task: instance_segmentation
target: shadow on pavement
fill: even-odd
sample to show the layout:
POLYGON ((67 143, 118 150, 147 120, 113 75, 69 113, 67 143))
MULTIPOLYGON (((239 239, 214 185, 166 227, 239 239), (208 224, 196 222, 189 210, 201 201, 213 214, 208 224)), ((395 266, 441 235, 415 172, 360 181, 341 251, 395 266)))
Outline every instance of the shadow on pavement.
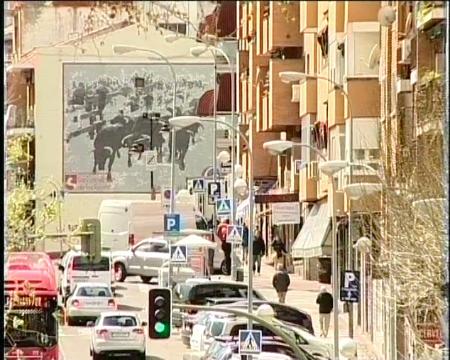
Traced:
POLYGON ((126 290, 126 287, 125 286, 117 285, 116 286, 116 290, 126 290))
POLYGON ((132 306, 121 304, 118 305, 118 310, 131 311, 142 311, 143 309, 144 308, 132 306))

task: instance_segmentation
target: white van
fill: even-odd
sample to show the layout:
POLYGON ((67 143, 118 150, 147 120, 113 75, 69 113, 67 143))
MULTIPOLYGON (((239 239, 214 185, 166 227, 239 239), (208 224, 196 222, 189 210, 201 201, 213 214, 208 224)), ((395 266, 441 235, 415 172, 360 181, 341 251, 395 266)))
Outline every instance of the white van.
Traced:
MULTIPOLYGON (((161 207, 161 203, 157 201, 121 200, 103 200, 99 209, 98 215, 101 225, 102 248, 106 248, 112 251, 119 251, 128 250, 133 245, 144 239, 151 237, 153 235, 163 234, 164 230, 164 214, 167 212, 161 207)), ((196 229, 196 221, 201 219, 201 214, 196 212, 193 203, 176 203, 176 213, 181 214, 181 229, 196 229)))
POLYGON ((61 272, 60 279, 60 293, 64 302, 74 289, 77 283, 94 282, 104 283, 111 286, 113 293, 115 289, 114 282, 113 264, 110 252, 102 252, 101 262, 95 264, 91 264, 87 256, 79 251, 70 250, 63 257, 58 267, 61 272))

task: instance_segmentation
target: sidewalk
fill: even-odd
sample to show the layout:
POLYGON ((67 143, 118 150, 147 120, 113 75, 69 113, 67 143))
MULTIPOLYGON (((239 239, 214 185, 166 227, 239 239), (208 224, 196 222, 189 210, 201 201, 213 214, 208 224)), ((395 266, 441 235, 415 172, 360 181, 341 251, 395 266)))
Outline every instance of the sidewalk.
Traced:
MULTIPOLYGON (((296 307, 310 314, 312 318, 314 330, 317 336, 320 330, 318 307, 316 303, 316 298, 322 284, 316 281, 310 281, 301 279, 297 274, 290 274, 291 283, 286 298, 286 304, 296 307)), ((278 301, 277 295, 272 286, 272 277, 274 273, 273 266, 262 263, 261 275, 254 275, 253 280, 254 288, 271 301, 278 301)), ((358 345, 358 360, 380 360, 371 349, 371 344, 355 329, 354 339, 358 345)), ((348 314, 343 312, 342 306, 339 310, 339 338, 348 338, 348 314)), ((332 316, 328 335, 328 339, 331 343, 333 339, 334 324, 332 316)), ((331 292, 331 284, 326 286, 331 292)), ((247 274, 246 272, 244 281, 247 281, 247 274)))

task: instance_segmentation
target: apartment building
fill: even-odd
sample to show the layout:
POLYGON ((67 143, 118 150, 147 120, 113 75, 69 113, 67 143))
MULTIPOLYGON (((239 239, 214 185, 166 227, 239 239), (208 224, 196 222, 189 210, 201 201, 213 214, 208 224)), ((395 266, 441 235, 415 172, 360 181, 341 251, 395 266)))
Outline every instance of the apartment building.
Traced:
MULTIPOLYGON (((382 159, 388 186, 399 187, 406 190, 413 208, 415 203, 425 203, 429 206, 420 207, 415 217, 422 220, 435 206, 430 205, 444 197, 443 178, 443 145, 445 49, 444 45, 445 19, 443 2, 437 1, 382 1, 384 19, 381 23, 381 45, 380 62, 382 159)), ((389 304, 389 294, 383 293, 385 301, 379 322, 395 319, 385 330, 384 340, 381 333, 374 332, 369 321, 367 331, 374 334, 383 353, 388 359, 432 359, 436 347, 441 345, 443 338, 440 321, 446 316, 441 313, 441 306, 436 306, 432 299, 435 292, 432 286, 427 291, 427 301, 405 307, 405 300, 399 296, 389 304)), ((405 247, 414 252, 415 247, 421 249, 426 234, 407 233, 412 240, 408 242, 396 231, 400 216, 392 209, 400 205, 394 195, 387 191, 383 206, 383 237, 388 242, 383 246, 392 256, 390 262, 395 264, 399 252, 405 247)), ((428 228, 427 233, 431 236, 423 250, 431 254, 435 245, 438 258, 433 261, 440 265, 441 246, 442 233, 437 234, 428 228)), ((425 265, 413 275, 421 282, 419 274, 423 274, 424 278, 439 278, 440 269, 426 270, 430 266, 425 265)), ((433 227, 441 228, 443 207, 433 213, 433 227)), ((391 271, 394 278, 401 279, 405 274, 394 267, 391 271)), ((409 227, 416 227, 414 220, 408 221, 401 221, 409 227)))

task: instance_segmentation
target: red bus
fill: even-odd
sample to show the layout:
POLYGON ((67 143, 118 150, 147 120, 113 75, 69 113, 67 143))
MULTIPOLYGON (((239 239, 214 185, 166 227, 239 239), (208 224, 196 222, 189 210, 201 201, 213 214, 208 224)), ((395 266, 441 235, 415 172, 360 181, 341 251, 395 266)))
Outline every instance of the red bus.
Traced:
POLYGON ((58 302, 57 278, 54 267, 49 257, 44 253, 20 252, 22 253, 9 253, 7 261, 4 287, 5 305, 5 359, 20 359, 33 360, 37 359, 48 360, 60 360, 58 342, 58 322, 57 318, 58 302))

